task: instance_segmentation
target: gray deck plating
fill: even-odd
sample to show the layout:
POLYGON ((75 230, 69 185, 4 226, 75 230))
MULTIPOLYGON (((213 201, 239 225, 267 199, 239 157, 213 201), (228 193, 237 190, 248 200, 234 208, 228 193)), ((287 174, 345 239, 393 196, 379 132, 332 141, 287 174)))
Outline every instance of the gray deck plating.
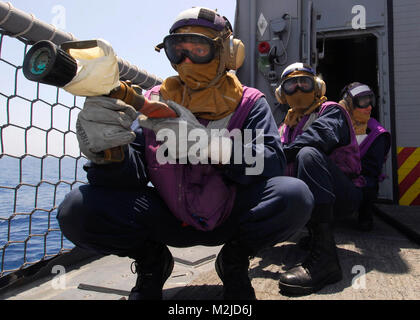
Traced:
MULTIPOLYGON (((278 292, 277 282, 279 273, 304 259, 306 253, 295 246, 295 241, 280 243, 271 248, 267 248, 251 261, 250 274, 258 299, 265 300, 303 299, 320 300, 344 300, 381 299, 408 300, 420 298, 420 246, 380 219, 375 218, 375 231, 368 233, 361 233, 352 228, 353 220, 342 221, 336 225, 336 238, 343 274, 343 280, 336 284, 328 286, 317 293, 303 297, 285 297, 278 292)), ((137 278, 130 270, 131 259, 109 256, 94 261, 66 274, 65 288, 57 288, 57 279, 36 283, 17 292, 11 292, 7 298, 13 300, 108 300, 125 299, 137 278)), ((175 268, 164 288, 164 300, 220 300, 222 295, 222 284, 214 269, 214 260, 221 247, 194 247, 184 249, 170 248, 176 260, 175 268)), ((297 240, 302 234, 293 239, 297 240)))

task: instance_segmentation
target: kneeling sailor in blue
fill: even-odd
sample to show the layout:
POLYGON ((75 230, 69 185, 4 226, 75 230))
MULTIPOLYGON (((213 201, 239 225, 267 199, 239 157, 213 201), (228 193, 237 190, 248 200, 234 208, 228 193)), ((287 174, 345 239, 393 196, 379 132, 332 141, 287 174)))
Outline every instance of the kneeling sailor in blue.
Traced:
POLYGON ((279 286, 282 293, 290 295, 303 295, 315 292, 327 285, 340 281, 342 277, 342 272, 336 250, 336 246, 332 226, 334 205, 336 201, 343 202, 350 207, 357 205, 360 201, 361 196, 356 187, 360 182, 360 162, 359 149, 350 118, 347 111, 341 106, 334 102, 327 102, 325 82, 316 76, 315 72, 308 64, 296 63, 287 67, 281 76, 281 85, 276 91, 276 95, 279 102, 291 106, 283 124, 279 130, 288 165, 288 174, 304 181, 309 187, 314 196, 315 206, 307 226, 311 236, 309 255, 303 263, 280 275, 279 286))
POLYGON ((339 103, 349 112, 360 150, 362 170, 361 172, 364 182, 361 188, 363 195, 363 199, 358 210, 359 214, 358 219, 358 226, 361 231, 370 231, 373 227, 373 204, 378 195, 379 184, 384 178, 382 171, 383 165, 387 158, 391 145, 391 135, 378 121, 371 117, 372 110, 375 106, 375 94, 369 86, 356 82, 348 85, 343 89, 341 95, 342 99, 339 103))
POLYGON ((179 75, 166 79, 161 85, 150 90, 146 95, 150 100, 162 98, 178 114, 178 118, 151 119, 137 116, 135 110, 121 101, 104 97, 87 98, 84 109, 79 113, 77 131, 80 149, 90 161, 85 167, 89 184, 73 190, 60 205, 57 217, 64 235, 78 246, 98 252, 133 258, 138 279, 129 296, 132 300, 162 300, 162 289, 174 266, 174 260, 168 247, 216 246, 224 245, 215 262, 216 271, 223 283, 223 298, 228 299, 244 300, 256 298, 248 273, 249 258, 262 248, 288 239, 306 225, 313 206, 313 197, 307 186, 299 179, 283 176, 286 163, 277 127, 266 99, 258 90, 243 86, 235 75, 229 71, 240 67, 244 59, 244 49, 241 40, 233 38, 232 28, 228 20, 216 12, 206 8, 196 7, 182 12, 176 19, 163 43, 156 48, 165 49, 166 56, 179 75), (109 163, 103 159, 101 151, 123 145, 126 159, 119 163, 109 163), (199 153, 205 157, 196 163, 196 152, 190 152, 196 144, 189 149, 175 146, 189 146, 194 132, 204 134, 207 139, 199 153), (241 140, 220 134, 224 130, 236 132, 241 140), (247 156, 255 156, 258 161, 248 161, 247 156), (167 141, 162 139, 163 133, 167 134, 167 141), (104 131, 109 134, 103 138, 104 131), (150 181, 154 187, 148 187, 150 181))

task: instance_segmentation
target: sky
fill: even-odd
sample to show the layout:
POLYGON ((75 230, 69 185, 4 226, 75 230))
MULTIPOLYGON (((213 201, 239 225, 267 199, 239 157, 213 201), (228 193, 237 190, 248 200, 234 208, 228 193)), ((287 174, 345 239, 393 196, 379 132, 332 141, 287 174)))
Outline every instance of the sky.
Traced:
MULTIPOLYGON (((164 51, 156 52, 154 47, 163 40, 179 13, 194 6, 199 6, 215 9, 222 15, 227 17, 234 26, 236 0, 184 0, 180 1, 164 0, 128 0, 124 1, 94 0, 9 0, 14 8, 33 14, 36 18, 46 23, 55 25, 61 30, 72 33, 78 40, 102 39, 107 40, 112 46, 116 54, 138 68, 163 79, 176 74, 166 57, 164 51)), ((29 154, 41 157, 47 152, 58 157, 67 154, 78 158, 79 150, 75 134, 65 134, 55 131, 49 131, 51 125, 63 132, 74 130, 79 109, 70 110, 61 106, 50 107, 57 101, 57 88, 41 84, 39 98, 50 103, 37 102, 33 105, 20 97, 31 100, 37 97, 37 85, 25 79, 18 67, 22 65, 24 56, 24 44, 13 38, 3 37, 0 53, 1 59, 8 62, 0 61, 0 123, 2 143, 0 153, 20 157, 25 154, 29 154), (19 97, 14 97, 15 91, 19 97)), ((59 102, 69 106, 74 106, 74 97, 60 89, 58 97, 59 102)), ((76 105, 82 108, 84 99, 76 98, 76 105)))
POLYGON ((170 76, 175 74, 163 51, 159 54, 154 50, 154 46, 160 43, 167 34, 174 20, 181 11, 196 6, 201 6, 218 10, 222 15, 227 17, 233 25, 236 5, 236 0, 183 0, 179 1, 165 0, 132 0, 120 1, 98 0, 10 0, 13 6, 29 13, 33 13, 37 18, 46 22, 57 25, 66 31, 74 34, 77 39, 84 40, 102 38, 111 43, 117 55, 144 70, 163 78, 170 76), (65 19, 61 19, 63 11, 65 19))

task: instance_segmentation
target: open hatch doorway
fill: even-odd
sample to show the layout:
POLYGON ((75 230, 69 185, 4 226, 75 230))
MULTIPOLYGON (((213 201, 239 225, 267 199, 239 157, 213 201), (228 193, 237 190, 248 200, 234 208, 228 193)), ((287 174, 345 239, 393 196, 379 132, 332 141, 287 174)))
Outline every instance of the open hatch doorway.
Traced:
POLYGON ((377 38, 373 35, 361 35, 343 38, 344 37, 330 37, 326 38, 320 37, 317 42, 318 52, 322 52, 323 58, 319 58, 317 72, 323 79, 326 83, 328 100, 339 102, 340 98, 340 94, 345 85, 354 82, 360 82, 366 84, 372 88, 376 95, 377 106, 372 111, 372 116, 378 120, 380 105, 378 79, 378 51, 377 38))

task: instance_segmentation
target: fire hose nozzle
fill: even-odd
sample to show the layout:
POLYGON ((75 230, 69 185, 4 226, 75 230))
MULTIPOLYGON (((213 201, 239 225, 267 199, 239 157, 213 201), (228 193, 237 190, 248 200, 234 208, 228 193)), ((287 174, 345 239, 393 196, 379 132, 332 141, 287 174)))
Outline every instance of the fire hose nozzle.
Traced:
POLYGON ((25 77, 29 80, 55 86, 62 88, 72 80, 76 76, 78 67, 77 65, 77 61, 66 52, 50 41, 45 40, 37 43, 29 50, 25 57, 23 65, 23 72, 25 77))
MULTIPOLYGON (((45 40, 37 43, 31 48, 25 56, 23 67, 24 76, 29 80, 61 88, 75 95, 88 96, 103 95, 112 98, 119 99, 132 106, 138 111, 150 118, 177 118, 177 113, 164 103, 151 101, 148 100, 128 82, 119 81, 119 72, 115 54, 111 46, 105 40, 94 40, 70 42, 63 43, 60 47, 49 41, 45 40), (97 53, 102 54, 106 54, 112 64, 110 66, 102 65, 98 66, 93 63, 97 53), (112 83, 98 83, 99 79, 110 78, 101 76, 104 68, 113 75, 113 79, 112 83), (85 57, 84 68, 79 68, 80 56, 85 57)), ((119 147, 108 150, 104 150, 105 160, 116 162, 120 162, 124 160, 124 153, 122 147, 119 147)))

